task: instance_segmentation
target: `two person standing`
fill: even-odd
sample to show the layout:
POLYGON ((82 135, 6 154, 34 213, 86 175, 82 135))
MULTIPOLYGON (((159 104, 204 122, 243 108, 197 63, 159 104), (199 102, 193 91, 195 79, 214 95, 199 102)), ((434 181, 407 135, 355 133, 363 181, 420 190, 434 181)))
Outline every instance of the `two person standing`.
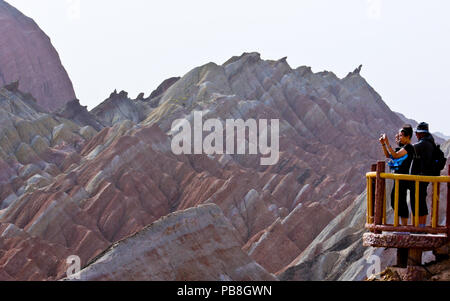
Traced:
MULTIPOLYGON (((423 121, 417 127, 415 131, 418 142, 413 145, 412 142, 413 130, 411 125, 404 125, 396 136, 396 141, 399 147, 394 150, 390 144, 388 137, 384 133, 379 139, 386 157, 391 159, 389 165, 394 172, 398 174, 405 174, 429 176, 433 175, 433 152, 436 147, 434 139, 429 130, 429 125, 423 121)), ((402 221, 402 225, 408 225, 409 212, 407 202, 407 192, 410 191, 411 211, 415 216, 415 183, 410 181, 399 181, 399 215, 402 221)), ((428 214, 428 209, 426 201, 427 195, 427 190, 429 183, 421 182, 419 186, 419 223, 421 227, 425 227, 428 214)), ((395 185, 391 194, 391 205, 394 209, 394 201, 395 185)))

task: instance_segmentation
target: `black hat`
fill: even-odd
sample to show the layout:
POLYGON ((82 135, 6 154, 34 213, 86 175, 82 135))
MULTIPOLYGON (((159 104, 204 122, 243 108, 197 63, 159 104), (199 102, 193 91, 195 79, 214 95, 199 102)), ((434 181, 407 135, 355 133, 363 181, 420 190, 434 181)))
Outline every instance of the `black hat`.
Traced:
POLYGON ((429 127, 428 123, 424 122, 423 122, 419 124, 416 129, 416 133, 429 133, 429 127))

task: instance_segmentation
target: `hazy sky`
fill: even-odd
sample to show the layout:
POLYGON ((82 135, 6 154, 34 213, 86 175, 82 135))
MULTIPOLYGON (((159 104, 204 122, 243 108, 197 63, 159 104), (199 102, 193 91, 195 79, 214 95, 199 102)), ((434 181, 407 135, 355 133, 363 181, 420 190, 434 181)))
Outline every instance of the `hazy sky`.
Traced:
POLYGON ((78 98, 91 109, 109 96, 114 89, 127 91, 133 99, 142 91, 147 96, 164 80, 173 76, 182 76, 195 67, 211 62, 221 64, 231 57, 246 52, 259 52, 263 59, 279 59, 286 56, 292 68, 304 65, 311 66, 314 72, 329 70, 342 77, 363 63, 362 74, 391 108, 419 121, 429 121, 432 131, 440 131, 450 135, 449 109, 450 65, 450 0, 413 1, 409 0, 276 0, 230 0, 224 1, 208 0, 169 0, 161 1, 139 0, 6 0, 11 4, 36 21, 52 40, 73 83, 78 98))

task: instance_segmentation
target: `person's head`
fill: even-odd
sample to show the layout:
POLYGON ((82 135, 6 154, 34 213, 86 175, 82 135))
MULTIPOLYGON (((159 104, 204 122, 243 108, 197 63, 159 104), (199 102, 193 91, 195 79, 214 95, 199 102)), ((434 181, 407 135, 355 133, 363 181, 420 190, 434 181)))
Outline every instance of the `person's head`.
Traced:
POLYGON ((416 137, 420 140, 425 137, 429 135, 430 134, 429 130, 429 126, 428 123, 424 122, 421 122, 417 127, 415 131, 416 133, 416 137))
POLYGON ((411 143, 413 132, 412 126, 408 124, 405 124, 399 131, 398 136, 399 144, 402 145, 406 145, 411 143))

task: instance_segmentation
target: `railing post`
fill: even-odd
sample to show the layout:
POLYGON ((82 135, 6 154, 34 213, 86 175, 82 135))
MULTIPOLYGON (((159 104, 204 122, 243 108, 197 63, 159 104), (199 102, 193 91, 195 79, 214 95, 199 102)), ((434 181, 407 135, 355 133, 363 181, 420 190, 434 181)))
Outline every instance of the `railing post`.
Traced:
POLYGON ((410 248, 409 251, 407 265, 410 266, 418 266, 422 265, 422 259, 423 251, 422 249, 414 248, 410 248))
POLYGON ((395 185, 394 204, 394 226, 397 227, 399 226, 399 186, 400 182, 397 178, 395 181, 395 185))
MULTIPOLYGON (((447 237, 450 237, 450 183, 447 183, 447 197, 446 220, 447 233, 447 237)), ((450 164, 448 167, 448 174, 450 177, 450 164)))
POLYGON ((438 220, 439 202, 439 187, 438 182, 434 182, 436 183, 433 183, 433 195, 432 219, 432 228, 436 228, 438 224, 438 220))
MULTIPOLYGON (((372 215, 374 212, 374 206, 375 194, 376 186, 376 182, 372 180, 372 191, 371 189, 372 193, 372 215)), ((371 171, 374 172, 378 171, 377 170, 377 164, 373 164, 371 167, 371 171)))
POLYGON ((381 225, 382 223, 383 211, 383 207, 385 191, 385 179, 381 178, 381 173, 385 173, 385 162, 380 160, 377 164, 377 172, 375 194, 375 208, 374 213, 375 221, 375 225, 381 225))
POLYGON ((416 227, 419 227, 420 222, 419 217, 419 207, 420 189, 420 183, 421 182, 417 181, 415 183, 415 205, 414 203, 415 209, 414 220, 412 224, 416 227))
MULTIPOLYGON (((387 224, 387 203, 386 186, 385 188, 385 192, 383 196, 383 214, 382 223, 383 225, 387 224)), ((385 179, 384 182, 385 184, 385 179)))
MULTIPOLYGON (((367 223, 369 224, 373 224, 374 220, 374 215, 373 217, 374 212, 374 208, 375 190, 375 183, 372 178, 369 177, 367 180, 367 223)), ((371 172, 375 172, 378 165, 374 164, 372 165, 371 166, 371 172)))
POLYGON ((367 180, 367 224, 372 224, 372 199, 371 201, 372 195, 372 181, 370 177, 368 177, 367 180))

